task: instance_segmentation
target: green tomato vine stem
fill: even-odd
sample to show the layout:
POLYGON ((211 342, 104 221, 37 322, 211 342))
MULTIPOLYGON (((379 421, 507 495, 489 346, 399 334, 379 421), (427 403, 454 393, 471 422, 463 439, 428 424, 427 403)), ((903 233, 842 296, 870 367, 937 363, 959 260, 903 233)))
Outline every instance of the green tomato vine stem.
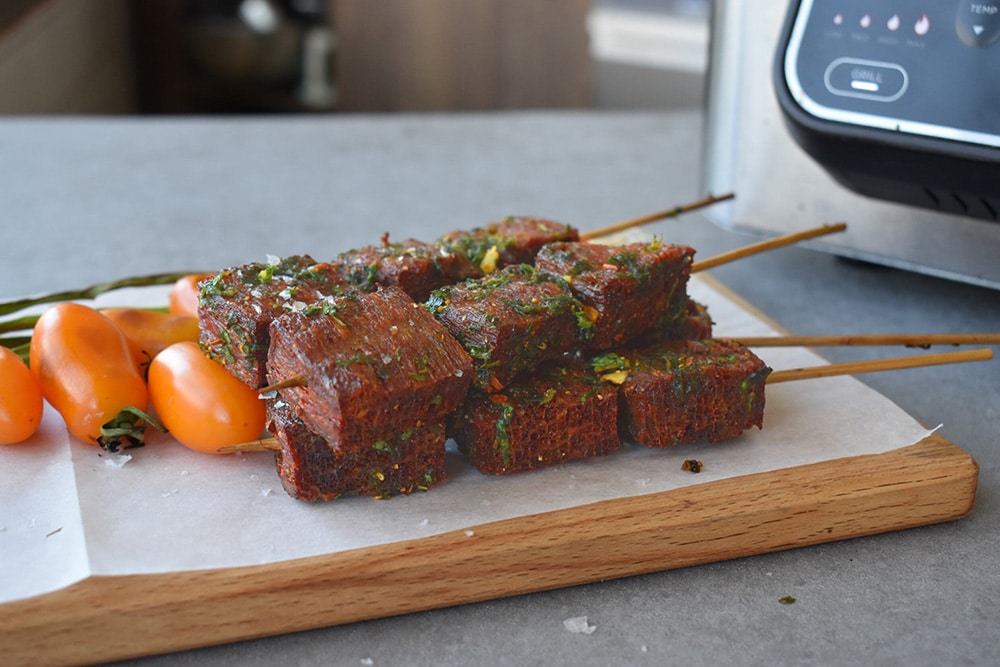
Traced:
POLYGON ((206 273, 202 271, 185 271, 181 272, 164 273, 133 277, 95 284, 82 289, 50 293, 36 296, 4 301, 0 301, 0 316, 5 316, 36 305, 65 301, 93 299, 102 294, 115 290, 128 287, 140 287, 172 284, 183 277, 195 273, 206 273))

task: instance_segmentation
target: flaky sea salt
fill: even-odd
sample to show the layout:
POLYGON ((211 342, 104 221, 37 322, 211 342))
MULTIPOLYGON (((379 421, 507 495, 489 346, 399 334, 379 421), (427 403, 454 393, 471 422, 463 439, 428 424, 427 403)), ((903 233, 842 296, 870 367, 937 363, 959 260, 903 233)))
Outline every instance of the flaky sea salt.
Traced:
POLYGON ((564 627, 569 631, 573 633, 590 635, 596 630, 596 626, 589 624, 587 616, 581 616, 565 619, 563 622, 564 627))
POLYGON ((107 453, 102 455, 105 465, 117 469, 121 468, 133 458, 130 454, 122 453, 107 453))

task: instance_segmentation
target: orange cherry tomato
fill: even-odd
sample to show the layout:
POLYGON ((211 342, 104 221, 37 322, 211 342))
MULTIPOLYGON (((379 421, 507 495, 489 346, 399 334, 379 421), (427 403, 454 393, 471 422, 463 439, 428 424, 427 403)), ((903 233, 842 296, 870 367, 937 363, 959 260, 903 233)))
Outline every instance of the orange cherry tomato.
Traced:
MULTIPOLYGON (((144 380, 135 365, 125 336, 111 320, 93 308, 75 303, 61 303, 44 312, 35 325, 30 346, 29 360, 31 370, 39 380, 44 397, 63 417, 70 432, 79 439, 114 450, 119 446, 117 440, 109 440, 102 432, 102 426, 121 416, 127 407, 145 411, 148 405, 148 394, 144 380)), ((136 424, 141 420, 136 417, 131 423, 136 424)))
POLYGON ((217 453, 219 448, 258 439, 265 428, 266 413, 264 401, 259 398, 258 391, 236 379, 219 363, 207 357, 196 343, 182 342, 166 348, 150 364, 148 379, 151 401, 157 415, 170 434, 182 444, 200 452, 217 453))
POLYGON ((143 373, 151 360, 165 348, 177 342, 188 341, 197 342, 199 335, 198 317, 170 314, 146 309, 130 308, 112 308, 100 311, 115 323, 125 335, 134 359, 143 373))
POLYGON ((34 434, 40 424, 43 411, 43 399, 39 381, 16 353, 5 347, 0 347, 0 444, 4 445, 18 443, 28 439, 34 434))
POLYGON ((199 283, 203 280, 213 277, 214 274, 192 274, 177 280, 171 289, 169 297, 169 313, 197 317, 200 294, 199 283))

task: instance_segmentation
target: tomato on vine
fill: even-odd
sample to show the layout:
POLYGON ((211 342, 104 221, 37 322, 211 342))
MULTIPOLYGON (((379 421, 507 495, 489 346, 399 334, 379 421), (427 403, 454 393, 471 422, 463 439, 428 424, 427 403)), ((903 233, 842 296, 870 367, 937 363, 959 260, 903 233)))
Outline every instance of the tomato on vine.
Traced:
POLYGON ((34 328, 29 351, 30 370, 38 379, 44 397, 62 416, 71 434, 86 442, 99 445, 111 451, 141 443, 147 419, 144 413, 148 405, 148 395, 144 379, 135 364, 125 335, 109 318, 89 306, 68 302, 53 306, 40 316, 34 328))
POLYGON ((40 383, 18 355, 6 347, 0 347, 0 444, 4 445, 22 442, 33 436, 40 424, 44 406, 40 383))
POLYGON ((151 362, 148 375, 149 391, 154 410, 170 434, 182 444, 199 452, 218 453, 219 448, 238 444, 259 438, 264 429, 266 414, 264 401, 260 399, 257 391, 234 377, 217 362, 207 357, 195 342, 181 342, 166 348, 151 362))
POLYGON ((137 308, 111 308, 100 311, 119 327, 125 335, 134 359, 143 374, 150 361, 164 349, 175 343, 185 341, 197 341, 199 336, 198 317, 165 313, 153 310, 137 308))
POLYGON ((197 317, 200 294, 199 282, 211 277, 215 274, 191 274, 178 279, 171 288, 169 296, 169 312, 178 315, 185 315, 197 317))

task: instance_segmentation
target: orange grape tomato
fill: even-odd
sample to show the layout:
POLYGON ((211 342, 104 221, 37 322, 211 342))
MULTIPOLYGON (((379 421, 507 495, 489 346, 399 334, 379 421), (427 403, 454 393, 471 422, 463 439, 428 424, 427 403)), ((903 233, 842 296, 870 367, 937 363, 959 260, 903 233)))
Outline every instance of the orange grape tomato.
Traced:
POLYGON ((43 411, 43 401, 41 387, 38 380, 15 352, 5 347, 0 347, 0 445, 19 443, 31 437, 40 425, 43 411))
POLYGON ((219 363, 207 357, 195 342, 180 342, 162 351, 150 365, 148 377, 150 395, 154 410, 170 434, 182 444, 192 449, 207 453, 216 453, 219 448, 259 439, 264 429, 266 414, 265 405, 257 391, 234 377, 219 363))
POLYGON ((143 369, 149 361, 167 347, 175 343, 185 341, 197 341, 199 336, 198 317, 165 313, 151 310, 135 308, 109 308, 101 312, 115 323, 125 335, 136 363, 143 369))
POLYGON ((213 277, 214 274, 191 274, 177 280, 171 289, 169 297, 169 313, 197 317, 200 294, 199 283, 203 280, 213 277))
POLYGON ((128 406, 145 412, 148 406, 148 395, 145 382, 134 362, 126 337, 114 322, 93 308, 75 303, 60 303, 44 312, 35 325, 30 345, 29 362, 31 370, 39 380, 44 397, 63 417, 69 430, 74 436, 91 444, 108 444, 101 440, 101 426, 114 419, 128 406))

